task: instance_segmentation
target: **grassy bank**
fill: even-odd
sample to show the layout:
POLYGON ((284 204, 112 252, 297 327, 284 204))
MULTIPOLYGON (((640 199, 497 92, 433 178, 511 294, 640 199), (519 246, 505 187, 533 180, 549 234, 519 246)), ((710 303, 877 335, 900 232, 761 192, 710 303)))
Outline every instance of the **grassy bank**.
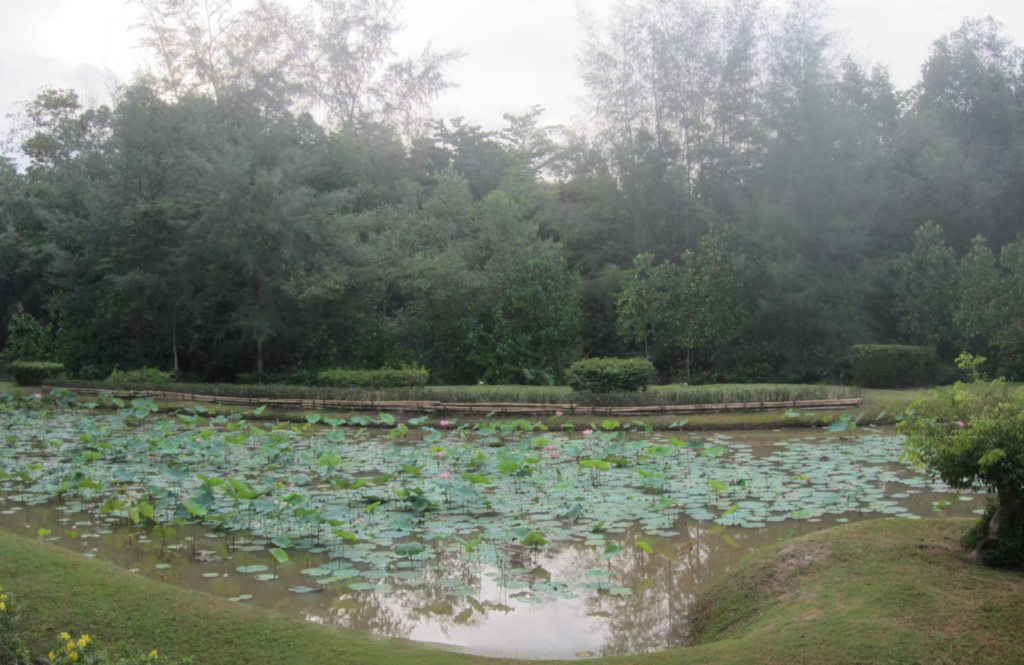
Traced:
MULTIPOLYGON (((821 532, 772 546, 756 554, 699 601, 693 617, 698 646, 624 658, 601 659, 605 662, 645 664, 706 663, 1024 663, 1024 643, 1019 638, 1024 619, 1024 573, 996 571, 968 564, 956 541, 967 523, 949 520, 872 520, 821 532)), ((169 656, 195 655, 197 665, 363 663, 513 663, 456 654, 403 641, 381 639, 339 628, 316 625, 132 575, 118 569, 8 532, 0 532, 0 584, 19 595, 26 607, 25 624, 34 647, 43 648, 60 629, 88 633, 110 645, 138 650, 156 649, 169 656)))

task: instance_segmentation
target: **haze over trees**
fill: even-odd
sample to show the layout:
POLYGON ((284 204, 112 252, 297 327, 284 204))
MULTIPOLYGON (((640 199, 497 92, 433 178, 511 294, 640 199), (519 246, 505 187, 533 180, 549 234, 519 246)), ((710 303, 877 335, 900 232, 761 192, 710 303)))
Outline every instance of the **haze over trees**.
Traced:
POLYGON ((8 323, 34 316, 49 343, 30 346, 86 378, 103 378, 115 367, 162 366, 208 380, 309 372, 324 368, 423 364, 436 382, 552 382, 579 356, 648 355, 665 379, 802 381, 840 378, 848 346, 868 341, 933 344, 946 359, 964 350, 991 357, 994 369, 1024 378, 1024 74, 1022 53, 991 19, 971 19, 936 40, 915 87, 898 91, 883 68, 867 67, 842 52, 825 28, 820 4, 801 0, 775 15, 755 1, 631 0, 620 3, 607 23, 589 23, 580 62, 594 124, 587 136, 545 124, 542 109, 509 116, 500 131, 429 117, 429 102, 450 84, 444 68, 461 54, 424 50, 417 59, 397 59, 390 47, 400 19, 396 0, 317 0, 300 12, 267 0, 237 10, 228 1, 139 0, 139 35, 155 66, 122 88, 111 106, 88 107, 70 90, 48 90, 25 104, 18 137, 23 162, 0 162, 0 343, 7 343, 8 323))

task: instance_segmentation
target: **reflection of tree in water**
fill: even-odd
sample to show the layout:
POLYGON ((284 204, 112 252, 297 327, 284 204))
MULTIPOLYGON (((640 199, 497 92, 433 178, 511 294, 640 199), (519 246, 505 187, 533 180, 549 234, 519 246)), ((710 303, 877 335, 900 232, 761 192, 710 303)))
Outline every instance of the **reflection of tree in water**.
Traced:
POLYGON ((686 644, 689 632, 686 616, 698 592, 703 586, 709 573, 708 561, 723 544, 707 534, 704 529, 693 523, 681 522, 679 529, 683 534, 672 539, 645 537, 639 529, 631 529, 619 542, 625 549, 608 562, 615 583, 632 588, 632 595, 616 596, 601 592, 585 600, 591 614, 599 613, 607 619, 607 633, 603 653, 608 655, 643 652, 686 644), (646 539, 656 550, 652 556, 633 546, 637 538, 646 539))
POLYGON ((628 586, 632 591, 630 595, 614 596, 603 591, 585 600, 590 614, 600 613, 607 618, 607 633, 603 653, 610 655, 642 652, 685 644, 688 634, 687 613, 706 570, 705 562, 711 554, 711 544, 701 528, 684 523, 685 535, 671 539, 645 537, 639 529, 631 529, 619 543, 625 549, 607 562, 616 585, 628 586), (645 539, 655 547, 655 555, 648 554, 632 545, 637 538, 645 539))
MULTIPOLYGON (((603 619, 606 635, 604 652, 609 655, 642 652, 685 644, 688 637, 686 615, 698 592, 713 575, 708 562, 712 557, 736 558, 736 552, 720 538, 694 523, 680 522, 681 535, 670 539, 646 536, 636 527, 620 537, 608 540, 624 546, 623 551, 606 561, 601 558, 603 549, 577 542, 542 550, 511 546, 501 549, 499 570, 525 569, 530 572, 512 576, 533 582, 567 582, 575 591, 588 616, 603 619), (599 593, 579 589, 588 582, 586 571, 599 567, 610 572, 599 593), (637 538, 647 539, 656 549, 652 556, 633 546, 637 538), (622 596, 609 595, 607 587, 628 586, 634 593, 622 596)), ((331 621, 384 635, 406 637, 418 623, 431 622, 447 637, 452 626, 477 626, 492 612, 514 612, 507 599, 528 591, 502 591, 498 602, 481 599, 483 566, 478 553, 467 553, 456 543, 434 543, 435 558, 416 563, 414 568, 393 568, 389 571, 414 570, 420 573, 420 583, 413 586, 394 580, 388 593, 361 593, 343 596, 344 600, 331 608, 331 621), (453 594, 449 581, 460 580, 475 593, 467 597, 453 594)))
POLYGON ((350 628, 367 631, 384 636, 406 638, 415 624, 404 617, 403 613, 389 603, 390 595, 376 593, 348 592, 340 596, 334 604, 327 609, 327 614, 307 614, 305 619, 319 623, 331 623, 350 628))
MULTIPOLYGON (((391 588, 386 592, 342 592, 338 602, 331 607, 328 622, 392 637, 407 637, 416 625, 425 621, 434 622, 447 636, 447 629, 454 623, 471 625, 480 621, 488 611, 502 608, 492 603, 482 603, 471 597, 453 595, 451 587, 442 582, 459 579, 468 587, 479 590, 481 585, 481 563, 478 556, 465 553, 460 546, 434 542, 436 557, 422 561, 412 561, 402 566, 392 565, 387 572, 415 571, 421 575, 416 585, 410 585, 389 577, 391 588)), ((312 620, 323 621, 326 617, 308 616, 312 620)))
POLYGON ((683 519, 675 528, 681 535, 669 539, 645 536, 639 528, 630 529, 621 542, 625 549, 609 562, 613 579, 634 590, 630 596, 611 596, 604 592, 586 600, 591 613, 603 612, 608 621, 606 642, 602 652, 606 655, 617 655, 655 650, 685 645, 689 639, 688 613, 694 601, 718 576, 729 573, 733 564, 759 544, 764 544, 759 529, 740 531, 706 523, 698 523, 683 519), (650 556, 634 546, 636 538, 644 539, 654 547, 655 553, 650 556))

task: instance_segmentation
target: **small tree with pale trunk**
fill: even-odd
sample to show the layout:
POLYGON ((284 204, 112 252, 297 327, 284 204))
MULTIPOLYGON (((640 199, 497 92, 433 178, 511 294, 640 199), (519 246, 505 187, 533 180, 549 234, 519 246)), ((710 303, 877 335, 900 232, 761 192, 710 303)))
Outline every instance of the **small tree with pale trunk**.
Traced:
POLYGON ((938 474, 946 484, 959 489, 985 488, 991 495, 983 517, 964 538, 974 561, 996 566, 1024 567, 1024 389, 1013 389, 1001 380, 988 383, 958 384, 937 390, 930 399, 915 403, 899 430, 908 436, 907 451, 910 459, 938 474))

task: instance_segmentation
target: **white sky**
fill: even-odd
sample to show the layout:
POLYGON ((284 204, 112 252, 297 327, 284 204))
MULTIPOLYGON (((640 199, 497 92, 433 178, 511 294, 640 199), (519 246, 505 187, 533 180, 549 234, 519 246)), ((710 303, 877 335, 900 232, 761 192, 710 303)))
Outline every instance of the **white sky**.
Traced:
MULTIPOLYGON (((401 19, 406 26, 396 45, 403 54, 415 54, 429 41, 436 50, 461 49, 467 56, 449 69, 449 76, 458 86, 435 103, 437 117, 465 116, 469 121, 492 129, 502 125, 502 113, 525 111, 537 103, 548 109, 544 120, 551 123, 584 122, 583 90, 577 60, 583 36, 577 19, 579 5, 601 17, 615 0, 408 0, 401 19)), ((132 28, 136 7, 125 0, 0 0, 0 136, 11 126, 6 115, 45 86, 74 87, 86 101, 106 101, 112 80, 128 80, 145 54, 135 47, 138 35, 132 28)), ((887 64, 898 87, 913 85, 933 40, 956 27, 965 16, 994 16, 1018 45, 1024 45, 1024 0, 831 0, 830 26, 842 36, 847 49, 863 62, 887 64)), ((785 4, 783 0, 765 0, 769 6, 785 4)))

